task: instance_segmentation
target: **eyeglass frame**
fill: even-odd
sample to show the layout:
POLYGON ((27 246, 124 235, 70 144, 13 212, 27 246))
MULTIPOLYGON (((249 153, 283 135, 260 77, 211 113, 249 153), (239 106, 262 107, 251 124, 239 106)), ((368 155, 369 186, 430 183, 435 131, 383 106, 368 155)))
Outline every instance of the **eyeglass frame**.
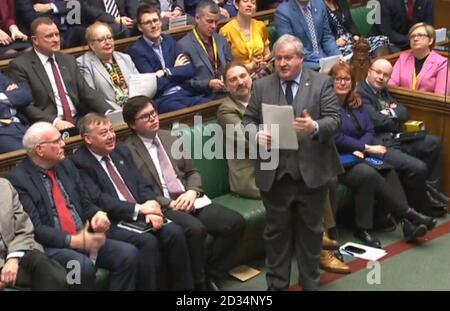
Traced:
POLYGON ((108 41, 114 41, 114 37, 111 35, 109 36, 105 36, 101 38, 93 39, 90 40, 91 42, 94 41, 100 44, 104 43, 108 41))
POLYGON ((135 121, 142 120, 145 122, 147 122, 151 119, 149 118, 156 119, 158 117, 158 113, 154 110, 150 113, 147 113, 139 117, 135 118, 135 121))
POLYGON ((417 38, 421 39, 426 37, 430 38, 431 37, 427 34, 422 33, 418 33, 416 34, 411 34, 409 37, 410 40, 412 40, 416 38, 417 38))
POLYGON ((145 26, 156 25, 156 24, 161 22, 161 19, 159 18, 153 18, 155 19, 150 19, 144 22, 143 20, 143 22, 139 22, 139 25, 145 26))
POLYGON ((44 144, 59 144, 64 141, 63 135, 60 135, 57 139, 49 141, 44 141, 40 142, 35 145, 36 146, 44 144))
POLYGON ((381 74, 384 79, 389 79, 391 77, 392 73, 391 74, 387 74, 383 72, 380 70, 376 70, 371 67, 369 67, 369 71, 370 70, 374 71, 377 75, 380 75, 381 74))
POLYGON ((352 78, 350 77, 346 77, 344 78, 340 77, 336 77, 333 79, 335 83, 341 83, 342 81, 347 82, 345 83, 351 82, 352 78))

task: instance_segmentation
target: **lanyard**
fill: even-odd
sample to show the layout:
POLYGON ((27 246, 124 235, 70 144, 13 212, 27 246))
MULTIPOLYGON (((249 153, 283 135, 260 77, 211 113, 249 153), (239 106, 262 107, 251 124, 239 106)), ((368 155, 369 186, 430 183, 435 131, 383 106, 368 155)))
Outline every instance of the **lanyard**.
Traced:
POLYGON ((416 90, 417 86, 417 80, 418 76, 416 72, 416 69, 414 69, 413 79, 412 84, 412 89, 415 90, 416 90))
MULTIPOLYGON (((214 62, 213 66, 214 65, 215 72, 219 71, 218 70, 218 50, 216 41, 214 37, 214 36, 212 37, 213 43, 214 62)), ((204 43, 201 39, 195 28, 194 27, 193 32, 197 40, 206 53, 208 55, 209 55, 204 43)))

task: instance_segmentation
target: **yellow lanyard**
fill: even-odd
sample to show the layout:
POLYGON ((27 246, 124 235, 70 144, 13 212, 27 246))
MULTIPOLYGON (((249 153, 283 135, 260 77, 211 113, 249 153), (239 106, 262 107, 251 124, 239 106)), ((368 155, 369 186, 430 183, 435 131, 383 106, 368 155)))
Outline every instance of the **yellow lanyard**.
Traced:
POLYGON ((416 90, 417 85, 415 84, 417 84, 417 80, 418 76, 416 73, 416 72, 415 68, 414 71, 412 85, 412 89, 415 90, 416 90))
MULTIPOLYGON (((214 37, 214 36, 212 37, 213 43, 214 62, 214 68, 217 73, 218 67, 218 50, 216 41, 214 37)), ((201 39, 195 28, 194 27, 193 32, 197 40, 208 56, 209 59, 209 55, 204 43, 201 39)))

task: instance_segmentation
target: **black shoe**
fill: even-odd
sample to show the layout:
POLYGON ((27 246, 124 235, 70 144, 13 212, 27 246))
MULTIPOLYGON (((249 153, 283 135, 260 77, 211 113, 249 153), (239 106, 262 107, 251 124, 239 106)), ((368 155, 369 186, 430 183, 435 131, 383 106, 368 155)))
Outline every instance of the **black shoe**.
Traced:
POLYGON ((448 209, 448 204, 447 202, 443 202, 437 199, 432 195, 430 191, 426 191, 426 193, 429 205, 431 208, 440 209, 447 211, 448 209))
POLYGON ((392 232, 396 230, 397 223, 391 213, 384 213, 384 215, 376 220, 375 219, 374 227, 373 227, 375 231, 386 232, 392 232))
POLYGON ((436 188, 429 183, 427 181, 427 190, 433 198, 440 202, 445 204, 448 205, 449 199, 446 195, 441 192, 436 188))
POLYGON ((408 242, 412 242, 416 241, 417 238, 420 238, 426 235, 427 231, 427 227, 423 224, 417 225, 415 225, 406 219, 404 219, 403 222, 403 232, 404 240, 408 242))
POLYGON ((223 291, 222 289, 217 282, 210 278, 206 281, 207 290, 212 291, 223 291))
POLYGON ((424 215, 418 212, 411 208, 412 209, 409 209, 405 216, 408 220, 410 220, 413 224, 418 225, 422 224, 426 226, 428 230, 432 230, 437 224, 437 220, 434 218, 427 216, 424 215))
POLYGON ((447 211, 441 208, 435 207, 431 207, 429 206, 422 209, 420 209, 420 213, 427 216, 435 218, 445 217, 445 216, 447 213, 447 211))
POLYGON ((354 236, 363 242, 363 244, 373 247, 377 248, 381 248, 381 242, 368 231, 363 229, 357 229, 354 234, 354 236))

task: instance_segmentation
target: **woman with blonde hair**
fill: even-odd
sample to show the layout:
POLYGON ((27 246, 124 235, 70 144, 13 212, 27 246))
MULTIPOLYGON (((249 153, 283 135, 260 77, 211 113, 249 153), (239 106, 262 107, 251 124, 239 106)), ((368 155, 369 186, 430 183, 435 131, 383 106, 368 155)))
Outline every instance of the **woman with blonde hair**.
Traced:
POLYGON ((448 59, 440 55, 433 50, 436 38, 435 30, 432 26, 425 23, 417 23, 411 27, 408 34, 410 41, 411 50, 403 52, 395 63, 391 77, 389 81, 389 85, 399 86, 421 91, 430 92, 441 94, 449 93, 450 85, 448 76, 449 72, 448 65, 448 59))

